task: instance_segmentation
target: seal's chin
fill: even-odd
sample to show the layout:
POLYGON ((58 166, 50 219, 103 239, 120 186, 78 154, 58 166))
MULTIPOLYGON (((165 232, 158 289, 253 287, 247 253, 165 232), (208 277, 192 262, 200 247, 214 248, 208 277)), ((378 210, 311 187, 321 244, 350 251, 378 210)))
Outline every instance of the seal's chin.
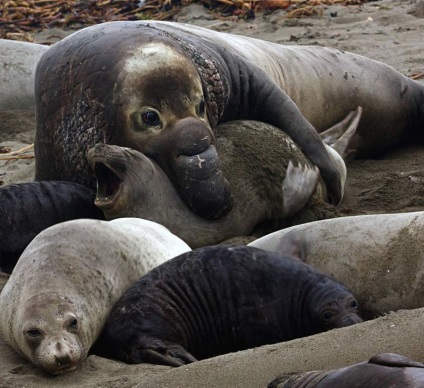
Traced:
POLYGON ((95 200, 95 205, 101 209, 109 208, 112 207, 116 199, 119 195, 122 189, 123 180, 107 165, 103 162, 97 161, 94 165, 94 172, 96 177, 97 183, 97 194, 95 200))
POLYGON ((78 365, 68 365, 61 368, 59 367, 57 367, 53 370, 43 368, 47 371, 47 372, 53 375, 59 375, 65 373, 67 373, 73 371, 77 369, 78 365))

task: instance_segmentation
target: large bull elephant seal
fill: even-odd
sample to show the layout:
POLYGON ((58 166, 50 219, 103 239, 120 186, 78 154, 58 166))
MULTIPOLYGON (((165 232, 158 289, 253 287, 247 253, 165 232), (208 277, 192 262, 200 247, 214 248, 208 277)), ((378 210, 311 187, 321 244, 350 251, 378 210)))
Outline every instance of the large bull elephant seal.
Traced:
POLYGON ((422 237, 424 232, 424 212, 354 216, 313 222, 288 228, 263 237, 249 244, 249 245, 275 252, 290 253, 293 246, 300 246, 298 250, 304 261, 347 285, 357 297, 363 311, 373 316, 391 311, 424 307, 424 245, 422 237))
POLYGON ((178 366, 222 354, 306 336, 331 329, 353 325, 362 321, 358 314, 356 299, 345 286, 296 259, 245 246, 220 246, 202 247, 177 257, 151 271, 129 288, 114 307, 96 346, 96 350, 107 356, 131 363, 146 362, 178 366))
POLYGON ((97 220, 74 220, 58 224, 47 229, 38 235, 29 245, 20 258, 0 295, 0 332, 11 346, 22 355, 37 366, 54 375, 73 370, 85 359, 90 348, 98 336, 113 305, 130 285, 151 269, 173 257, 190 250, 188 246, 164 227, 150 221, 128 218, 109 222, 97 220))
POLYGON ((268 388, 334 388, 338 387, 349 388, 385 388, 389 387, 420 388, 424 386, 424 365, 399 354, 391 353, 383 353, 372 357, 369 361, 360 363, 336 370, 325 372, 316 371, 295 375, 291 377, 287 374, 277 378, 268 385, 268 388))
MULTIPOLYGON (((270 231, 300 223, 337 216, 337 212, 328 202, 326 187, 315 168, 291 139, 283 132, 267 124, 251 121, 234 121, 221 124, 217 136, 217 146, 220 151, 220 161, 222 170, 230 183, 234 200, 234 205, 230 212, 217 220, 207 220, 193 213, 182 200, 172 183, 155 161, 135 150, 104 144, 98 144, 88 152, 88 158, 97 178, 97 194, 95 203, 104 213, 107 219, 112 219, 127 216, 152 220, 165 226, 186 242, 193 248, 218 243, 231 238, 250 234, 263 235, 270 231)), ((326 145, 327 151, 338 167, 343 185, 346 178, 346 167, 340 154, 333 148, 326 145)), ((339 149, 340 143, 346 144, 356 128, 355 124, 346 130, 332 146, 344 154, 344 147, 339 149)), ((186 132, 182 128, 181 136, 186 132)))
POLYGON ((38 44, 2 39, 0 39, 0 56, 1 60, 0 73, 0 80, 1 84, 0 93, 0 111, 9 110, 35 110, 34 87, 34 82, 36 67, 38 62, 41 57, 50 47, 38 44))
POLYGON ((37 125, 35 147, 37 180, 65 179, 94 186, 94 180, 87 163, 86 152, 97 143, 106 143, 133 148, 153 158, 173 182, 186 204, 200 216, 213 219, 225 215, 232 207, 231 189, 220 168, 214 132, 217 124, 238 119, 251 119, 271 124, 285 131, 300 147, 313 164, 317 165, 335 203, 341 200, 340 176, 312 125, 320 131, 338 122, 359 105, 368 109, 363 130, 370 144, 374 137, 385 146, 396 143, 408 122, 418 115, 420 93, 424 88, 386 66, 364 58, 336 50, 313 47, 286 47, 255 39, 221 33, 193 26, 169 22, 112 22, 86 28, 71 35, 51 47, 38 63, 36 79, 37 125), (375 89, 370 80, 380 73, 381 84, 375 89))

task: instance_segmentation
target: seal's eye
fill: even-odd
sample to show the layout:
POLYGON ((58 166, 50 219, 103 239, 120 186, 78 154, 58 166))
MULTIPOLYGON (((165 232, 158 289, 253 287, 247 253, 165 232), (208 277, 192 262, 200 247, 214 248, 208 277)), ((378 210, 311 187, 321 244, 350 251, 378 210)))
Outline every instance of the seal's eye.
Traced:
POLYGON ((41 336, 42 334, 42 332, 40 330, 36 329, 30 329, 31 330, 27 330, 26 334, 30 337, 33 338, 37 338, 41 336))
POLYGON ((151 126, 155 126, 159 125, 160 121, 159 122, 159 117, 157 113, 153 111, 149 111, 141 114, 142 119, 144 123, 151 126))
POLYGON ((203 115, 205 112, 205 103, 203 99, 202 99, 199 105, 199 114, 203 115))
POLYGON ((351 308, 356 309, 357 309, 358 305, 356 301, 354 299, 352 302, 351 300, 350 306, 351 308))
POLYGON ((78 320, 76 319, 72 319, 69 324, 69 327, 73 329, 77 329, 78 327, 78 320))
POLYGON ((333 314, 330 312, 326 312, 322 317, 324 321, 328 322, 329 321, 333 318, 333 314))

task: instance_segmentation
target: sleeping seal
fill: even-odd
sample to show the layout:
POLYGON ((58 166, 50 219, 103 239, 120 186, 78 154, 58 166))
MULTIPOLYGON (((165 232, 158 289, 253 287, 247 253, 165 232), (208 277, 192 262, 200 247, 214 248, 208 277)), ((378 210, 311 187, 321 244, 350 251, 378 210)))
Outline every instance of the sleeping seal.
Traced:
MULTIPOLYGON (((263 235, 267 229, 276 230, 284 226, 315 220, 322 217, 321 213, 332 216, 336 214, 335 209, 330 209, 326 212, 314 212, 315 208, 324 208, 328 200, 326 187, 315 168, 304 155, 296 144, 283 132, 267 124, 250 121, 236 121, 220 125, 217 140, 217 145, 220 151, 221 168, 231 185, 234 204, 232 209, 229 213, 217 220, 207 220, 193 213, 181 199, 171 182, 159 166, 150 158, 135 150, 104 144, 98 144, 88 152, 89 162, 96 175, 98 189, 95 203, 105 213, 107 220, 127 216, 152 220, 165 226, 186 242, 193 248, 217 243, 236 236, 248 235, 257 227, 255 232, 263 235)), ((339 152, 326 144, 327 151, 340 171, 342 186, 346 178, 346 168, 343 160, 338 152, 344 154, 345 147, 354 133, 361 113, 359 108, 351 118, 350 125, 340 127, 341 133, 333 145, 339 152)), ((192 157, 200 163, 198 156, 192 157)), ((182 128, 181 137, 185 133, 182 128)))
POLYGON ((424 212, 352 216, 299 225, 272 233, 249 244, 251 246, 281 253, 292 252, 292 245, 301 245, 298 250, 306 263, 344 283, 352 290, 361 305, 361 310, 372 316, 402 309, 413 309, 424 306, 424 247, 422 238, 424 231, 424 212))
POLYGON ((357 312, 357 303, 351 292, 343 285, 296 259, 250 247, 221 245, 201 248, 181 255, 158 267, 139 279, 121 298, 114 306, 96 346, 96 352, 106 356, 119 359, 128 363, 139 363, 144 362, 178 366, 222 354, 310 335, 338 327, 348 326, 362 321, 357 312))
POLYGON ((64 222, 51 227, 39 234, 29 245, 20 258, 0 295, 0 332, 8 343, 19 353, 37 366, 52 374, 58 374, 74 370, 86 356, 91 346, 98 336, 113 305, 128 287, 149 270, 175 256, 191 250, 184 242, 169 232, 165 227, 149 221, 137 219, 122 219, 109 222, 83 219, 64 222))
POLYGON ((230 185, 220 168, 215 132, 217 124, 242 119, 263 121, 285 131, 300 147, 310 161, 317 166, 335 204, 341 200, 340 175, 315 130, 321 132, 338 122, 359 105, 365 109, 358 131, 360 140, 357 151, 362 156, 381 151, 399 142, 415 129, 421 129, 424 106, 424 86, 408 78, 386 65, 354 54, 330 48, 280 45, 266 41, 218 32, 203 28, 178 23, 151 21, 111 22, 86 28, 69 36, 51 47, 39 61, 36 76, 37 127, 35 144, 36 180, 75 180, 94 187, 94 180, 86 159, 86 152, 97 143, 112 144, 136 149, 150 157, 163 169, 188 207, 201 217, 216 219, 228 213, 233 205, 230 185))

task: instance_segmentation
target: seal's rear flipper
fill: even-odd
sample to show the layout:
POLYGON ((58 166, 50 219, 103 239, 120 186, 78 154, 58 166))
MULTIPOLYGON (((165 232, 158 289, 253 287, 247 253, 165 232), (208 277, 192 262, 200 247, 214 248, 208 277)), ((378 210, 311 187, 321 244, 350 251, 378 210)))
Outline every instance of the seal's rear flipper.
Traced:
POLYGON ((148 341, 148 345, 145 341, 141 340, 138 347, 136 343, 127 358, 127 362, 134 363, 148 363, 173 366, 173 367, 177 367, 197 361, 192 355, 181 346, 173 343, 168 343, 158 340, 148 341))
POLYGON ((284 217, 290 217, 294 215, 304 208, 316 188, 319 177, 319 171, 317 167, 309 168, 311 167, 299 165, 296 168, 290 160, 289 162, 282 185, 283 193, 283 199, 284 217))
POLYGON ((334 149, 345 159, 351 159, 353 155, 351 155, 357 151, 353 150, 348 150, 348 146, 351 144, 360 120, 362 116, 362 107, 358 106, 356 110, 351 112, 341 121, 332 127, 319 134, 324 143, 330 146, 334 149))

